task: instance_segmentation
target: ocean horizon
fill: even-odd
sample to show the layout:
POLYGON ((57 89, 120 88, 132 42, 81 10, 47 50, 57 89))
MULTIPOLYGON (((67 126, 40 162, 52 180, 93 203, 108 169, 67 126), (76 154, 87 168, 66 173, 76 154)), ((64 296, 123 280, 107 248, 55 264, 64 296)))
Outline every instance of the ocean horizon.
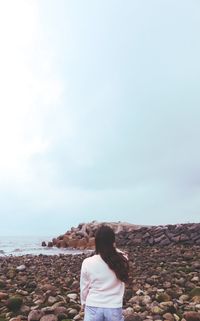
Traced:
POLYGON ((47 243, 52 240, 53 236, 15 236, 11 235, 13 236, 0 236, 0 256, 11 256, 34 255, 48 255, 71 254, 80 254, 84 252, 79 250, 62 248, 52 247, 43 247, 42 245, 42 241, 45 241, 47 245, 47 243))

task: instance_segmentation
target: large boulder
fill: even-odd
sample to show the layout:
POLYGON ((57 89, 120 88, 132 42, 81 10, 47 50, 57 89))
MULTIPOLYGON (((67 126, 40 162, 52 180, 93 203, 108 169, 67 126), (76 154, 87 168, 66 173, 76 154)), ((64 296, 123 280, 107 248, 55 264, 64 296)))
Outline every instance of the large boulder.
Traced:
POLYGON ((184 317, 186 320, 187 321, 200 321, 200 314, 199 312, 189 311, 184 313, 184 317))

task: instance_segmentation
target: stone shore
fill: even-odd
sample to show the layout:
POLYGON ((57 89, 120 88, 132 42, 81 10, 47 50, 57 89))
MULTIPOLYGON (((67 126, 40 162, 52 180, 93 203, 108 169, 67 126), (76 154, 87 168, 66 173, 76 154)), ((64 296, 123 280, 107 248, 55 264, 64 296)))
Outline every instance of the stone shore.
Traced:
MULTIPOLYGON (((194 244, 192 245, 179 243, 162 246, 158 244, 150 245, 129 245, 120 248, 127 251, 130 263, 130 278, 126 288, 123 308, 125 321, 149 321, 153 320, 162 321, 196 321, 200 320, 200 244, 194 244)), ((74 320, 83 321, 83 315, 81 311, 79 292, 79 280, 81 263, 86 256, 92 254, 70 255, 62 255, 56 256, 47 256, 43 255, 35 256, 29 255, 18 257, 0 257, 0 321, 8 320, 13 321, 61 321, 74 320)))
MULTIPOLYGON (((117 223, 105 223, 113 228, 115 232, 118 245, 122 247, 127 245, 130 246, 142 245, 140 244, 146 245, 155 246, 154 245, 165 246, 177 244, 200 245, 200 223, 186 224, 167 225, 153 226, 142 226, 126 223, 119 222, 117 223)), ((66 248, 89 249, 94 249, 94 239, 95 233, 100 223, 95 221, 94 222, 79 224, 76 228, 74 227, 72 228, 64 234, 59 236, 55 238, 47 244, 43 241, 42 245, 51 247, 53 246, 66 248)))

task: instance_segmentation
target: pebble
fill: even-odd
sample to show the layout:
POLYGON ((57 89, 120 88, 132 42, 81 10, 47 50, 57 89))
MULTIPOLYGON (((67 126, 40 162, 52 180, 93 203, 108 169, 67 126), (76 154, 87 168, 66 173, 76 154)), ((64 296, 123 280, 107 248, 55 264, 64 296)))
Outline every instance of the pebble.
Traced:
POLYGON ((70 317, 73 317, 77 315, 78 313, 79 312, 75 309, 69 309, 68 313, 70 317))
POLYGON ((34 310, 30 312, 28 316, 28 321, 39 321, 43 316, 44 314, 45 313, 40 310, 34 310))
POLYGON ((42 321, 58 321, 58 319, 56 315, 52 314, 49 314, 42 316, 43 317, 39 320, 42 321))
MULTIPOLYGON (((143 247, 137 246, 133 248, 126 248, 129 256, 130 263, 130 280, 126 287, 126 292, 123 309, 124 310, 125 320, 150 321, 160 320, 164 321, 182 321, 187 320, 184 313, 196 313, 194 317, 199 317, 200 305, 200 282, 198 274, 198 263, 200 260, 200 245, 193 247, 193 260, 189 259, 190 255, 186 254, 187 260, 182 255, 189 252, 188 247, 183 245, 177 245, 166 247, 143 247)), ((80 310, 79 284, 81 263, 86 256, 85 254, 74 256, 70 255, 52 256, 34 256, 30 255, 21 257, 8 257, 0 258, 1 269, 0 274, 0 290, 0 319, 2 316, 8 320, 20 317, 20 320, 12 320, 16 321, 59 321, 65 319, 71 319, 79 321, 83 321, 83 315, 80 310), (23 297, 23 304, 17 313, 9 312, 5 303, 7 299, 14 296, 18 296, 23 297), (25 269, 16 273, 16 267, 24 265, 25 269)))
POLYGON ((23 271, 27 268, 26 267, 25 265, 21 265, 17 267, 16 270, 19 271, 23 271))
POLYGON ((188 321, 200 321, 200 313, 192 311, 189 311, 184 313, 184 318, 188 321))
POLYGON ((47 300, 48 304, 52 305, 58 301, 58 299, 56 297, 50 296, 48 298, 48 302, 47 300))
POLYGON ((20 316, 16 316, 18 317, 14 317, 9 320, 11 321, 21 321, 22 320, 20 316))
POLYGON ((8 294, 4 292, 0 292, 0 300, 3 300, 8 298, 8 294))
POLYGON ((70 293, 72 294, 68 294, 67 296, 69 299, 76 300, 77 298, 77 294, 75 293, 70 293))
POLYGON ((174 321, 175 320, 173 315, 170 313, 165 313, 163 316, 163 318, 169 321, 174 321))

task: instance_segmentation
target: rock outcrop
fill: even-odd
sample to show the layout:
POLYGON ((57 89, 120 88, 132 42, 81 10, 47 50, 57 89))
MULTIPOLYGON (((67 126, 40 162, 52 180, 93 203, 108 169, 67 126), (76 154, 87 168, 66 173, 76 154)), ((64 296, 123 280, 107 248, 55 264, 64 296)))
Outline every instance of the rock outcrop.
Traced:
POLYGON ((109 223, 105 222, 101 223, 94 221, 90 223, 83 223, 78 225, 78 227, 73 227, 63 235, 53 239, 52 242, 47 243, 49 247, 53 246, 65 248, 76 248, 81 250, 88 249, 94 249, 95 241, 95 233, 100 224, 105 224, 110 226, 114 229, 116 236, 116 240, 117 246, 121 247, 142 245, 147 246, 151 246, 156 245, 165 246, 175 244, 179 244, 200 245, 200 223, 182 224, 171 225, 149 226, 143 226, 120 222, 116 223, 109 223))
MULTIPOLYGON (((95 245, 95 233, 100 224, 105 224, 111 227, 112 227, 116 234, 117 236, 121 233, 132 233, 132 232, 141 227, 136 225, 127 223, 119 222, 118 223, 110 222, 109 223, 105 222, 100 223, 96 221, 94 221, 90 223, 82 223, 77 226, 79 227, 73 227, 63 235, 58 236, 57 238, 53 238, 52 242, 48 242, 48 247, 55 246, 59 248, 61 247, 64 248, 76 248, 81 250, 86 249, 94 249, 95 245)), ((42 244, 44 247, 44 242, 42 244)))

